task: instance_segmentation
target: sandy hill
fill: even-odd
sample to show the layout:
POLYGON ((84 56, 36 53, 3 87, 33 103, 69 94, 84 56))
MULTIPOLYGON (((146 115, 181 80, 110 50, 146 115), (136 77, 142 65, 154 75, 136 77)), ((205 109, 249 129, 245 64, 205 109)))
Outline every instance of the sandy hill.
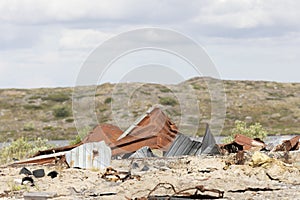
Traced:
MULTIPOLYGON (((129 126, 133 121, 141 115, 150 107, 157 104, 161 104, 163 109, 174 122, 180 124, 181 132, 188 134, 192 131, 199 120, 201 124, 209 122, 211 115, 211 94, 207 86, 207 82, 215 80, 210 78, 194 78, 176 85, 165 85, 138 83, 104 84, 97 86, 95 93, 95 111, 97 115, 99 123, 112 123, 120 126, 123 130, 129 126), (196 117, 195 112, 190 112, 197 108, 198 103, 200 114, 196 117), (194 100, 196 100, 197 104, 193 104, 194 100)), ((44 138, 53 139, 72 139, 77 133, 72 112, 72 96, 73 88, 41 88, 39 89, 0 89, 0 125, 1 141, 5 141, 8 139, 15 139, 23 135, 32 138, 39 136, 44 138)), ((260 81, 232 81, 224 80, 223 84, 226 95, 226 105, 227 109, 226 114, 225 125, 222 134, 228 134, 233 125, 235 120, 245 120, 249 122, 259 122, 268 130, 269 134, 300 134, 300 83, 283 83, 260 81)), ((197 133, 202 134, 202 125, 197 133)), ((88 127, 92 127, 96 124, 87 124, 88 127)))

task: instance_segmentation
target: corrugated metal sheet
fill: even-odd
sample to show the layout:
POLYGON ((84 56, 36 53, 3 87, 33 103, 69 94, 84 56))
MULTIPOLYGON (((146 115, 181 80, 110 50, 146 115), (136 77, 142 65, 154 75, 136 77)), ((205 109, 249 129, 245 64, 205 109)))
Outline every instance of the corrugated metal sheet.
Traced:
POLYGON ((208 124, 206 130, 202 143, 198 141, 193 140, 189 137, 182 134, 177 134, 177 136, 175 140, 172 144, 171 146, 165 154, 166 157, 178 156, 183 155, 190 155, 211 154, 219 154, 220 152, 216 143, 215 139, 210 130, 208 124))
POLYGON ((179 133, 169 149, 165 154, 164 156, 167 157, 177 156, 184 155, 196 155, 200 150, 202 144, 201 143, 201 142, 191 140, 189 137, 179 133))
POLYGON ((143 147, 148 145, 152 149, 156 149, 167 150, 175 138, 178 130, 175 124, 164 114, 162 110, 156 107, 149 111, 144 115, 140 118, 138 120, 139 123, 135 124, 129 128, 130 129, 125 131, 126 135, 122 138, 111 145, 112 151, 112 155, 116 155, 134 152, 143 147))
POLYGON ((130 134, 132 130, 138 126, 147 116, 148 115, 156 108, 154 107, 151 108, 143 115, 138 118, 129 128, 124 131, 124 133, 116 140, 119 140, 125 137, 129 134, 130 134))
POLYGON ((201 150, 200 154, 219 154, 220 152, 220 150, 212 133, 211 132, 208 123, 206 129, 202 143, 201 150))
POLYGON ((111 149, 106 145, 104 141, 100 141, 102 142, 87 143, 75 148, 70 151, 66 153, 65 157, 67 162, 70 167, 75 167, 87 169, 97 168, 100 169, 108 167, 110 165, 111 157, 111 149))
POLYGON ((119 127, 109 124, 103 124, 96 126, 82 141, 82 143, 87 143, 94 142, 105 141, 106 144, 110 146, 111 143, 115 143, 117 140, 117 138, 121 136, 123 132, 119 127))
POLYGON ((45 150, 39 151, 31 157, 34 157, 42 155, 47 155, 55 153, 68 151, 76 147, 81 145, 82 144, 81 142, 79 143, 74 145, 70 145, 66 146, 53 148, 45 150))
POLYGON ((57 152, 59 153, 54 153, 47 155, 42 155, 31 158, 25 160, 19 161, 14 162, 11 166, 24 165, 30 164, 34 165, 37 164, 41 165, 46 164, 55 164, 55 162, 61 159, 64 159, 66 152, 57 152))

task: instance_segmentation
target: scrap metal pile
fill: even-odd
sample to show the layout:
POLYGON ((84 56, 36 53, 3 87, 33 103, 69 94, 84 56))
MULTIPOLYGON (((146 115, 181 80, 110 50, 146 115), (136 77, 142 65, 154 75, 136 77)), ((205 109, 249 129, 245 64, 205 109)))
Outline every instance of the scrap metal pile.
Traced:
MULTIPOLYGON (((49 173, 45 177, 45 170, 42 168, 31 171, 23 165, 64 165, 70 168, 91 169, 90 171, 101 169, 96 176, 106 182, 123 183, 135 181, 142 182, 147 180, 147 172, 153 173, 157 170, 167 175, 175 170, 177 165, 184 164, 179 176, 190 177, 192 182, 189 182, 187 187, 182 187, 172 183, 173 177, 164 182, 159 178, 161 174, 155 178, 160 182, 150 191, 151 187, 146 188, 149 194, 138 195, 134 193, 126 199, 142 200, 147 199, 224 199, 224 192, 231 194, 248 192, 273 191, 280 190, 280 188, 257 187, 252 185, 245 188, 227 188, 226 184, 221 190, 212 183, 212 176, 207 174, 215 174, 218 184, 220 178, 226 175, 225 171, 229 171, 235 166, 241 165, 251 167, 263 167, 267 169, 263 173, 272 181, 286 181, 277 174, 278 169, 285 170, 289 163, 289 151, 299 150, 300 144, 300 136, 296 136, 277 145, 265 143, 259 139, 253 139, 240 134, 237 134, 232 142, 225 144, 217 144, 208 124, 202 141, 179 132, 176 126, 158 107, 149 110, 124 131, 114 125, 106 124, 98 125, 78 144, 55 148, 37 152, 34 156, 28 159, 14 162, 10 166, 22 166, 19 181, 21 185, 28 185, 33 187, 37 181, 51 177, 51 179, 57 178, 59 174, 64 172, 46 169, 49 173), (189 167, 193 159, 205 159, 209 157, 194 157, 203 154, 215 155, 220 154, 229 156, 213 156, 212 159, 222 159, 223 166, 214 169, 209 165, 205 168, 199 169, 198 162, 189 167), (278 151, 284 154, 284 164, 280 161, 261 152, 270 153, 278 151), (123 163, 121 169, 113 168, 113 164, 120 162, 123 163), (130 169, 124 169, 124 162, 130 162, 130 169), (198 178, 193 180, 189 173, 197 174, 198 178), (179 159, 192 159, 184 161, 179 159), (172 158, 175 165, 171 163, 172 158)), ((85 188, 81 189, 71 187, 71 194, 79 196, 98 197, 121 195, 114 190, 100 192, 85 188)), ((57 196, 56 192, 28 192, 23 195, 24 199, 43 198, 52 198, 57 196)))
POLYGON ((299 141, 300 136, 296 136, 290 140, 286 140, 282 144, 275 146, 266 145, 264 142, 258 139, 252 139, 240 134, 236 135, 234 141, 227 144, 216 144, 216 140, 211 132, 208 123, 202 142, 178 132, 178 128, 163 112, 160 108, 156 107, 150 109, 130 126, 127 130, 123 131, 118 127, 110 124, 104 124, 96 126, 79 144, 55 148, 37 152, 33 157, 26 160, 14 162, 13 166, 28 164, 39 164, 62 163, 66 163, 68 167, 74 167, 87 169, 96 168, 102 169, 110 166, 111 159, 156 157, 152 150, 157 149, 163 152, 163 157, 170 157, 188 155, 196 156, 202 154, 208 154, 213 155, 217 154, 236 153, 242 164, 243 151, 252 149, 270 151, 287 151, 298 150, 300 145, 299 141))
POLYGON ((220 154, 219 148, 210 130, 208 125, 202 142, 193 140, 189 137, 179 132, 177 127, 157 106, 149 110, 137 120, 126 130, 124 132, 119 128, 113 125, 107 124, 97 125, 79 144, 55 148, 37 152, 33 157, 26 160, 16 162, 12 165, 34 164, 67 163, 68 167, 91 168, 104 168, 110 166, 110 158, 128 158, 149 157, 153 157, 157 156, 152 153, 153 148, 164 152, 164 157, 170 157, 183 155, 220 154))

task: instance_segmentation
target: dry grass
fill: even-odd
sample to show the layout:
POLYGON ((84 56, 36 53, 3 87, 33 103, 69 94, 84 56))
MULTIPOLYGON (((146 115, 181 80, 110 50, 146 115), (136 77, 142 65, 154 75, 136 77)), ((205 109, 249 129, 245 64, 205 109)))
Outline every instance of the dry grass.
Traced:
MULTIPOLYGON (((55 111, 57 107, 64 107, 70 109, 72 106, 72 88, 42 88, 29 90, 21 89, 4 89, 0 90, 0 132, 1 136, 0 141, 14 140, 25 135, 30 140, 39 137, 46 138, 50 140, 57 139, 73 139, 77 134, 74 122, 72 122, 72 113, 63 114, 56 118, 55 111)), ((175 123, 179 122, 181 117, 186 117, 186 122, 194 116, 187 116, 183 113, 180 113, 180 102, 177 102, 176 96, 181 95, 189 99, 189 94, 187 88, 191 88, 198 98, 201 115, 200 123, 209 121, 211 112, 210 93, 207 88, 207 78, 195 78, 180 84, 163 86, 156 84, 148 84, 140 86, 138 83, 127 83, 121 84, 114 90, 115 85, 111 84, 104 84, 97 87, 95 98, 96 113, 100 123, 111 123, 116 124, 115 120, 120 121, 120 125, 122 129, 127 128, 135 119, 146 111, 150 106, 158 104, 165 104, 164 109, 169 116, 175 123), (112 105, 115 112, 111 112, 112 105), (115 91, 113 97, 110 94, 115 91)), ((227 113, 223 135, 230 134, 230 130, 234 127, 234 121, 239 120, 243 121, 250 117, 253 122, 259 122, 265 127, 269 134, 290 134, 299 133, 300 127, 300 83, 281 83, 258 81, 223 81, 227 97, 227 113)), ((194 109, 196 105, 189 105, 190 109, 194 109)))

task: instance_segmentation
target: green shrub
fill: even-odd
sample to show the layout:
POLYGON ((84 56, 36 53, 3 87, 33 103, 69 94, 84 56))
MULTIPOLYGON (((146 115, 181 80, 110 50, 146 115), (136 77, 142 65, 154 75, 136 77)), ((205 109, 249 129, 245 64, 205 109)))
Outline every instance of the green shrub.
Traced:
POLYGON ((83 139, 86 137, 90 130, 90 128, 88 127, 84 127, 84 128, 78 131, 78 133, 74 139, 69 142, 70 145, 72 145, 80 143, 82 140, 83 139))
POLYGON ((141 90, 140 92, 143 94, 147 95, 151 95, 151 93, 146 91, 141 90))
POLYGON ((47 126, 43 127, 43 130, 47 130, 51 131, 55 130, 55 128, 51 126, 47 126))
POLYGON ((178 102, 174 99, 170 97, 162 97, 159 99, 159 103, 163 105, 167 105, 174 106, 178 104, 178 102))
POLYGON ((162 91, 160 92, 167 93, 172 91, 170 89, 166 87, 163 87, 158 90, 162 91))
POLYGON ((70 123, 74 122, 74 119, 73 118, 69 118, 65 120, 66 122, 70 123))
POLYGON ((62 118, 69 117, 71 115, 71 111, 69 107, 65 106, 58 106, 54 107, 53 113, 56 118, 62 118))
POLYGON ((109 97, 105 99, 104 103, 107 104, 111 103, 113 99, 110 97, 109 97))
POLYGON ((34 154, 38 151, 47 149, 53 147, 53 145, 47 144, 48 140, 39 138, 33 141, 28 141, 26 138, 22 137, 14 141, 8 146, 2 148, 1 150, 0 159, 0 163, 6 163, 11 162, 13 158, 21 160, 22 159, 27 158, 34 154))
POLYGON ((266 138, 267 134, 266 130, 264 129, 260 123, 256 123, 247 127, 247 123, 246 122, 237 120, 236 122, 235 120, 235 127, 231 130, 231 134, 222 141, 226 143, 233 141, 236 134, 241 134, 251 138, 258 138, 262 140, 266 138))
POLYGON ((23 109, 32 110, 37 110, 42 109, 42 106, 38 105, 33 105, 30 104, 22 106, 25 108, 23 109))
POLYGON ((30 96, 29 99, 40 99, 42 97, 39 95, 32 95, 34 96, 30 96))
POLYGON ((193 89, 198 90, 202 89, 201 88, 201 86, 197 84, 192 84, 193 88, 193 89))
POLYGON ((26 131, 31 131, 35 130, 35 125, 31 122, 24 124, 23 130, 26 131))
POLYGON ((49 100, 57 102, 62 102, 66 101, 70 99, 69 95, 64 93, 52 93, 54 94, 50 94, 47 96, 42 98, 42 100, 49 100))
POLYGON ((11 192, 19 191, 23 189, 26 189, 26 185, 22 185, 16 184, 16 182, 12 180, 8 181, 10 182, 7 182, 8 187, 9 187, 11 192))

